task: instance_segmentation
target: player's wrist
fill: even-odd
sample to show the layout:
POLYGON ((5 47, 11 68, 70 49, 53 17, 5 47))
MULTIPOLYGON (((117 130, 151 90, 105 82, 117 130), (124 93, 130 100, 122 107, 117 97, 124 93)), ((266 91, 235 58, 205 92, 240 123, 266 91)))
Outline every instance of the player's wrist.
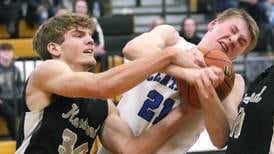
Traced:
POLYGON ((176 53, 173 49, 172 51, 171 48, 167 48, 169 47, 165 48, 161 51, 163 51, 163 54, 168 55, 168 57, 172 58, 171 59, 171 63, 175 63, 176 59, 176 53))

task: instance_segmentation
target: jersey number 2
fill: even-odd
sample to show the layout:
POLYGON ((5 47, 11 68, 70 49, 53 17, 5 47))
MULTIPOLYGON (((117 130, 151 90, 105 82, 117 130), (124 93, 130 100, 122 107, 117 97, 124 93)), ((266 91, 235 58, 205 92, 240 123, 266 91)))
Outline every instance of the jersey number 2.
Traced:
POLYGON ((153 120, 152 124, 156 124, 158 122, 168 114, 171 110, 175 102, 174 100, 169 98, 165 100, 164 99, 164 97, 158 92, 156 90, 152 90, 147 94, 147 98, 144 102, 143 105, 138 113, 138 115, 149 122, 152 120, 155 115, 155 110, 159 108, 162 102, 163 102, 163 107, 161 111, 157 117, 153 120), (164 102, 162 101, 164 100, 164 102))

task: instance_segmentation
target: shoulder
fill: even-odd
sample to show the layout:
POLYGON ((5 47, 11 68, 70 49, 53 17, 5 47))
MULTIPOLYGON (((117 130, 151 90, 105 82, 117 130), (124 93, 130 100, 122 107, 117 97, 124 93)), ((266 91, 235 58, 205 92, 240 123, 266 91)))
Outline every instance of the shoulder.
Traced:
POLYGON ((243 77, 241 77, 243 76, 237 73, 235 75, 235 79, 234 83, 235 81, 234 85, 237 84, 235 85, 243 88, 245 87, 245 81, 243 77))
POLYGON ((149 33, 154 34, 158 34, 162 35, 160 34, 164 35, 169 34, 178 35, 179 38, 179 32, 175 29, 176 28, 170 25, 160 25, 154 28, 154 29, 149 32, 149 33))
POLYGON ((225 98, 224 102, 227 102, 228 101, 236 105, 237 106, 241 100, 243 95, 244 95, 245 89, 245 82, 242 76, 241 75, 236 73, 235 76, 234 84, 231 91, 227 97, 228 98, 225 98))
POLYGON ((159 26, 158 26, 148 33, 150 37, 152 37, 156 39, 161 39, 165 42, 165 46, 173 45, 180 40, 180 36, 179 33, 173 26, 169 25, 161 25, 159 26))
POLYGON ((235 95, 239 95, 242 96, 245 90, 245 81, 241 74, 236 73, 235 76, 234 84, 232 88, 231 94, 235 95))
POLYGON ((195 47, 196 47, 196 45, 187 41, 182 37, 180 37, 178 42, 173 46, 176 47, 184 49, 189 49, 195 47))
POLYGON ((55 60, 47 60, 45 61, 44 61, 35 68, 31 74, 29 78, 29 80, 26 86, 26 102, 29 109, 33 111, 42 109, 50 104, 50 97, 52 93, 53 89, 58 89, 55 87, 58 87, 56 83, 56 79, 57 80, 64 76, 68 74, 64 72, 72 72, 68 65, 61 61, 55 60))
POLYGON ((161 30, 168 31, 176 31, 177 33, 177 31, 174 26, 166 24, 162 24, 164 25, 160 25, 154 28, 152 31, 163 31, 161 30))
MULTIPOLYGON (((56 77, 64 73, 65 72, 72 72, 72 71, 69 66, 65 63, 61 61, 57 60, 47 60, 45 61, 44 61, 35 68, 31 74, 30 81, 35 81, 43 82, 53 77, 56 77)), ((35 83, 37 82, 33 82, 35 83)))
POLYGON ((57 60, 47 60, 45 61, 44 61, 34 69, 33 73, 36 74, 41 74, 39 73, 46 74, 57 71, 61 71, 70 70, 69 66, 64 62, 57 60))

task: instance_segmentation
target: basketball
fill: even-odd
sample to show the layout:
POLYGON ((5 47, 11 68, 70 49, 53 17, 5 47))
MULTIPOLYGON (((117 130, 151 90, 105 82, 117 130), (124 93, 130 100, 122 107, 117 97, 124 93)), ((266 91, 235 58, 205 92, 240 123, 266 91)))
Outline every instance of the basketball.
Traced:
MULTIPOLYGON (((217 94, 221 101, 226 98, 232 89, 232 88, 234 84, 235 77, 235 73, 232 62, 227 56, 226 54, 221 51, 217 50, 212 50, 208 51, 204 50, 199 50, 203 53, 205 62, 207 66, 215 66, 220 68, 223 69, 224 75, 224 79, 222 83, 218 85, 215 89, 217 93, 217 94)), ((176 79, 178 89, 181 96, 185 100, 189 103, 195 107, 200 108, 201 108, 200 102, 194 86, 190 85, 185 81, 180 79, 176 79)))

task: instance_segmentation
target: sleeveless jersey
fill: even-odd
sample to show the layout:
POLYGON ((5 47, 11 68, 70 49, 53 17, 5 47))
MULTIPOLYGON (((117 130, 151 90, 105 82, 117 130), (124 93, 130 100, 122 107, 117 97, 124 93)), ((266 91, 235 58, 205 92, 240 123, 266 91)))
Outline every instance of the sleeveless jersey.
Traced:
POLYGON ((29 111, 26 104, 24 95, 24 103, 25 113, 23 114, 21 122, 19 128, 19 134, 17 143, 18 148, 15 154, 56 154, 89 153, 92 146, 94 140, 102 124, 106 118, 108 113, 108 108, 106 100, 101 102, 95 100, 82 98, 69 98, 61 96, 56 95, 52 95, 50 105, 42 110, 38 111, 29 111))
POLYGON ((274 148, 271 144, 273 141, 273 123, 274 115, 273 117, 274 107, 274 71, 274 66, 271 66, 253 81, 239 106, 238 116, 235 120, 231 131, 227 150, 226 154, 265 154, 274 153, 274 148))
MULTIPOLYGON (((180 97, 177 89, 176 82, 175 78, 166 74, 160 73, 156 73, 151 76, 144 81, 128 91, 124 93, 118 105, 118 110, 121 118, 126 121, 126 122, 136 136, 140 135, 144 130, 149 128, 167 115, 180 101, 180 97)), ((160 149, 158 153, 165 153, 179 154, 186 153, 188 150, 195 142, 204 127, 201 116, 201 114, 197 114, 192 117, 186 120, 186 122, 175 135, 160 149)), ((181 48, 191 49, 195 45, 186 42, 183 38, 175 45, 181 48)), ((101 154, 107 153, 105 149, 101 148, 98 153, 101 154)))

